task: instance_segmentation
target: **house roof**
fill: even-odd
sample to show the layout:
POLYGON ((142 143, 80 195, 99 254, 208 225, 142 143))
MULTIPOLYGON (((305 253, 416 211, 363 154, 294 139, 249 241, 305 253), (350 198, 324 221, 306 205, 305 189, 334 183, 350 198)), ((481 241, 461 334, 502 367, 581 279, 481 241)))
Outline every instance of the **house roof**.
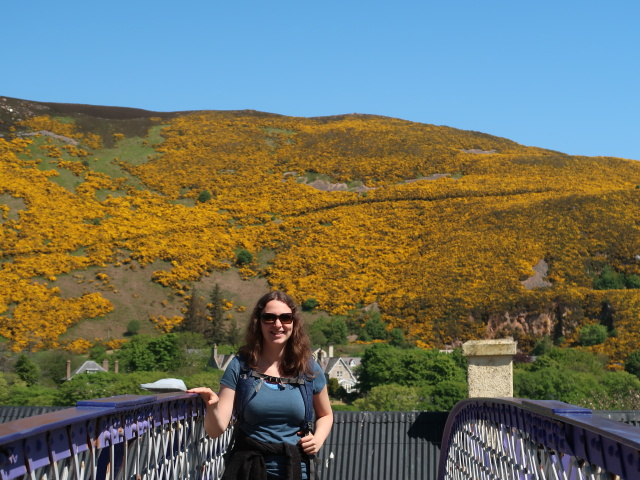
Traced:
POLYGON ((212 355, 209 360, 207 364, 208 367, 220 369, 225 370, 228 365, 231 361, 236 355, 234 354, 218 354, 216 355, 212 355))
POLYGON ((107 372, 104 368, 94 361, 89 360, 85 362, 77 369, 71 374, 71 377, 81 373, 94 372, 100 371, 101 372, 107 372))

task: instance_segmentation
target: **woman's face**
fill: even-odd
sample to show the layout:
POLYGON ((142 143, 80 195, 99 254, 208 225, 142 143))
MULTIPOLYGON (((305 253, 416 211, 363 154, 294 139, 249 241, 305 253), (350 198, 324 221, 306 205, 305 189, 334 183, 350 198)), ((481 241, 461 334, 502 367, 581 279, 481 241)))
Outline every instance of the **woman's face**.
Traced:
MULTIPOLYGON (((272 324, 264 324, 261 319, 257 320, 260 322, 265 345, 284 346, 291 336, 294 327, 294 323, 287 324, 283 324, 279 318, 272 324)), ((293 311, 284 303, 277 300, 273 300, 267 303, 262 313, 268 313, 277 314, 290 313, 293 311)))

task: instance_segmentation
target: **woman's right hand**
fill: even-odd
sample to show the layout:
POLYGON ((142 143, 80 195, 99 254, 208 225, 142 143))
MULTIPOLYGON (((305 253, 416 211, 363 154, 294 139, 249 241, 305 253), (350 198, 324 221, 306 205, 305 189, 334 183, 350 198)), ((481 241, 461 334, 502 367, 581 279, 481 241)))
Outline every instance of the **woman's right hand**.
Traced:
POLYGON ((229 425, 232 415, 233 407, 235 399, 235 391, 227 386, 221 384, 219 394, 217 394, 207 387, 199 387, 187 390, 186 393, 197 393, 205 403, 206 411, 204 422, 205 429, 211 438, 216 438, 226 431, 229 425))
POLYGON ((187 390, 186 393, 196 393, 200 395, 206 406, 210 406, 218 404, 219 399, 218 395, 209 388, 207 387, 198 387, 191 389, 187 390))

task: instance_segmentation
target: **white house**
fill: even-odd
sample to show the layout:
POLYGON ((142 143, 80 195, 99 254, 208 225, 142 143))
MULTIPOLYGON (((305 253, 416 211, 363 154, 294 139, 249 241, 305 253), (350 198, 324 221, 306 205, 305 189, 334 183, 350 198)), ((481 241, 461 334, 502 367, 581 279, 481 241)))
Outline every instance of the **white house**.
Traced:
POLYGON ((321 367, 327 378, 334 378, 338 380, 338 384, 344 388, 348 393, 352 391, 356 388, 357 380, 357 376, 354 369, 360 364, 361 359, 358 357, 333 357, 333 346, 329 346, 329 353, 320 348, 315 350, 313 354, 321 367))

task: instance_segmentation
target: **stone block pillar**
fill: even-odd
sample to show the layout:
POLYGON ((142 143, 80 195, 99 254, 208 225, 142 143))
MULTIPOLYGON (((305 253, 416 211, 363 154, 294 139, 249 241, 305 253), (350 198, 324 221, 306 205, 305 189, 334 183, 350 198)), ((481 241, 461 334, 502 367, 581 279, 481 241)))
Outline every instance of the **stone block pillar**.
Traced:
POLYGON ((468 358, 468 373, 469 397, 513 397, 513 377, 512 358, 516 353, 517 343, 511 338, 494 340, 477 340, 469 341, 463 344, 463 354, 468 358))

